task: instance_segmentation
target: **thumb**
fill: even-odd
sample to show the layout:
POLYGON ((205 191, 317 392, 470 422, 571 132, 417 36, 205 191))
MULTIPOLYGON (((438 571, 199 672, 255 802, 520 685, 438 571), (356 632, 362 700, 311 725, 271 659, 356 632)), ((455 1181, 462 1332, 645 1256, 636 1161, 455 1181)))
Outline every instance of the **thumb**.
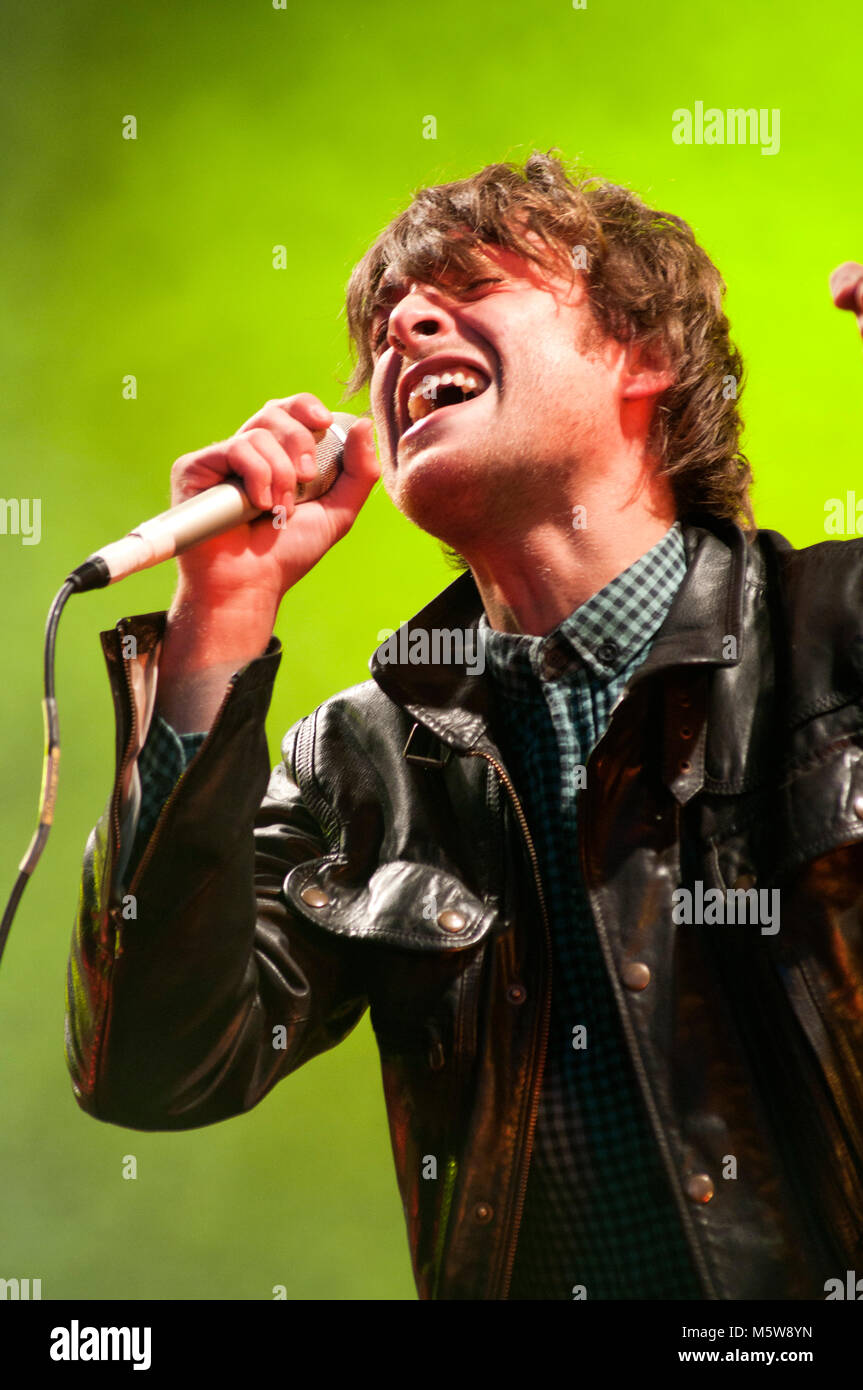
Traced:
POLYGON ((353 424, 348 432, 344 450, 342 470, 331 488, 317 500, 317 504, 327 515, 327 520, 335 534, 343 534, 349 528, 368 496, 381 471, 375 445, 374 423, 369 417, 362 417, 353 424))

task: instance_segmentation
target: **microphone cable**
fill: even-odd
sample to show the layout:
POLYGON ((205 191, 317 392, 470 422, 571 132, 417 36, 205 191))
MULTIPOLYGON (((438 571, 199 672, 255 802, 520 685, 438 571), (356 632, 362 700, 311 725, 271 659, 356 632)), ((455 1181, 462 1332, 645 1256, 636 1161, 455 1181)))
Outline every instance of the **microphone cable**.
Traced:
MULTIPOLYGON (((117 552, 127 542, 133 541, 147 556, 133 555, 134 564, 130 564, 127 556, 125 568, 109 564, 100 552, 95 552, 68 575, 51 606, 46 623, 44 654, 44 697, 42 703, 45 732, 45 746, 37 828, 19 867, 19 871, 0 923, 0 962, 22 896, 44 849, 53 821, 57 790, 60 753, 59 721, 55 693, 55 652, 58 623, 68 598, 73 594, 105 587, 115 580, 166 558, 171 558, 202 539, 200 517, 189 533, 188 511, 206 492, 145 523, 122 541, 107 547, 107 552, 117 552), (142 535, 149 535, 152 552, 153 528, 169 517, 177 518, 180 513, 186 517, 187 535, 181 535, 182 545, 169 535, 170 549, 147 554, 147 542, 142 542, 142 535)), ((296 491, 296 503, 315 499, 330 488, 341 470, 347 432, 358 417, 336 411, 330 426, 316 434, 318 477, 299 484, 296 491)), ((238 486, 242 495, 241 480, 230 479, 221 488, 234 496, 238 486)), ((223 529, 240 521, 246 512, 220 523, 223 529)))
POLYGON ((57 792, 60 751, 60 736, 57 704, 55 696, 55 652, 57 631, 60 617, 68 599, 73 594, 89 587, 84 577, 73 571, 68 577, 52 602, 46 622, 44 649, 44 696, 42 704, 45 733, 45 745, 37 827, 26 852, 20 863, 18 875, 6 905, 0 925, 0 961, 3 954, 14 917, 26 887, 42 854, 52 825, 57 792))

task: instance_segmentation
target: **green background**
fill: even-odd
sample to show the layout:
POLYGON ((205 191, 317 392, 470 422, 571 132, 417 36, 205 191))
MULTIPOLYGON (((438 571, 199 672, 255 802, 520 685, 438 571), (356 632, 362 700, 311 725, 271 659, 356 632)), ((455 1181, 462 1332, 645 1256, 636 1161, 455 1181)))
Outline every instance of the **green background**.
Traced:
MULTIPOLYGON (((718 6, 614 0, 453 3, 245 3, 51 4, 6 0, 2 53, 4 310, 1 495, 42 499, 42 543, 0 535, 2 684, 0 890, 4 900, 35 822, 41 751, 41 634, 47 607, 66 573, 91 551, 167 505, 169 465, 177 455, 230 434, 267 399, 309 389, 336 407, 350 369, 342 295, 352 264, 417 186, 464 176, 486 164, 554 146, 690 222, 729 283, 728 311, 749 372, 743 400, 757 520, 803 546, 824 540, 824 502, 858 483, 863 357, 854 318, 831 307, 827 276, 842 259, 863 259, 859 100, 861 47, 857 0, 811 4, 737 0, 718 6), (772 158, 755 146, 676 146, 671 139, 673 109, 708 106, 781 109, 781 148, 772 158), (289 269, 273 270, 272 247, 287 245, 289 269), (138 118, 137 141, 120 138, 126 114, 138 118), (137 376, 137 400, 122 399, 122 378, 137 376), (436 116, 437 139, 422 138, 425 116, 436 116)), ((123 615, 168 607, 174 567, 164 566, 114 589, 72 600, 61 625, 57 669, 64 752, 55 832, 19 912, 0 973, 0 1277, 42 1278, 44 1298, 268 1299, 281 1283, 291 1299, 415 1298, 373 1038, 367 1017, 343 1045, 285 1081, 250 1115, 188 1134, 143 1134, 97 1123, 76 1108, 63 1058, 65 966, 83 844, 111 788, 114 720, 97 635, 123 615), (122 1180, 125 1154, 137 1156, 138 1180, 122 1180)), ((396 627, 452 578, 435 542, 395 512, 379 482, 353 530, 285 600, 277 627, 286 649, 268 725, 273 762, 283 730, 332 693, 363 678, 380 629, 396 627)))

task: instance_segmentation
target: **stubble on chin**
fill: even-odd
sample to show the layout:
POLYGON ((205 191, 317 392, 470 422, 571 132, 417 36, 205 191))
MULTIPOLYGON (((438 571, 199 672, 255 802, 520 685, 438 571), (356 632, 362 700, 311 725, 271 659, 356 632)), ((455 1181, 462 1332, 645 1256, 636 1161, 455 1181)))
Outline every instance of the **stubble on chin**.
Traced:
POLYGON ((523 530, 524 478, 521 467, 499 467, 497 459, 481 455, 461 460, 452 458, 438 464, 432 457, 404 460, 401 467, 390 467, 386 472, 384 486, 393 504, 417 527, 460 552, 482 548, 493 535, 498 543, 509 536, 516 538, 523 530))

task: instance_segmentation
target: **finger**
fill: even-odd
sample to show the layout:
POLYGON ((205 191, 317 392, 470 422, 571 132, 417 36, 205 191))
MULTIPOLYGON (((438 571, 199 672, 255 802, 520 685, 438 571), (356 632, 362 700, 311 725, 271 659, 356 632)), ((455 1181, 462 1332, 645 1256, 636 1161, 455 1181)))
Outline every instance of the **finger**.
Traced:
POLYGON ((247 495, 254 505, 263 511, 269 511, 273 508, 272 481, 272 471, 270 463, 258 450, 253 442, 246 436, 238 434, 225 443, 225 458, 231 469, 242 481, 247 495))
POLYGON ((863 312, 863 265, 853 262, 846 262, 835 269, 830 278, 830 286, 832 297, 837 308, 853 310, 858 313, 863 312))
POLYGON ((298 420, 277 402, 269 402, 239 433, 246 434, 262 429, 270 433, 290 459, 298 477, 311 479, 316 473, 315 452, 319 441, 325 432, 323 428, 313 431, 298 420))
POLYGON ((178 457, 171 468, 171 486, 172 506, 224 481, 234 470, 226 455, 227 441, 218 441, 209 446, 178 457))
POLYGON ((352 424, 347 434, 344 450, 342 469, 343 473, 360 480, 374 482, 380 473, 380 464, 376 453, 374 422, 369 416, 363 416, 352 424))
POLYGON ((295 420, 311 431, 329 428, 333 418, 332 412, 315 396, 310 393, 300 393, 294 396, 274 399, 266 403, 264 407, 240 428, 241 432, 265 423, 264 415, 270 416, 276 411, 283 413, 291 420, 295 420))
POLYGON ((273 505, 281 503, 292 508, 297 481, 297 472, 290 456, 277 441, 272 432, 264 428, 256 428, 247 432, 243 437, 248 440, 270 467, 270 482, 273 505))
POLYGON ((345 445, 342 470, 333 486, 314 503, 310 502, 308 506, 319 505, 325 512, 333 539, 338 539, 348 531, 378 478, 381 470, 376 450, 373 422, 366 416, 351 425, 345 445))

